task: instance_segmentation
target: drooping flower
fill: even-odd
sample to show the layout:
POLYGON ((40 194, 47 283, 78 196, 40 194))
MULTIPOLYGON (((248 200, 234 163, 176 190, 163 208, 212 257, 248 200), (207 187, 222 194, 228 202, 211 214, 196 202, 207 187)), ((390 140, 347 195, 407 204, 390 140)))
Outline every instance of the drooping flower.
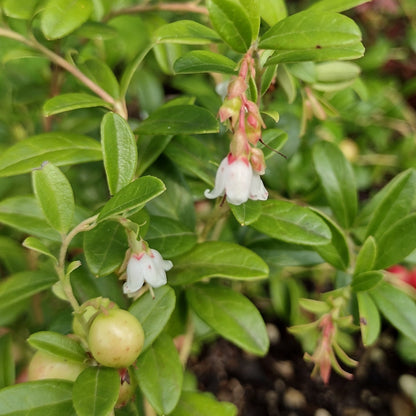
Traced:
POLYGON ((216 176, 214 189, 212 191, 206 190, 204 197, 212 199, 225 195, 228 202, 235 205, 239 205, 246 202, 248 199, 259 200, 267 200, 268 193, 264 186, 259 174, 253 171, 253 168, 246 157, 234 157, 231 153, 224 158, 219 167, 216 176))
POLYGON ((133 253, 130 258, 127 265, 127 280, 123 286, 123 292, 129 296, 133 296, 138 292, 145 282, 154 288, 160 287, 167 283, 166 272, 172 268, 172 262, 168 260, 164 260, 159 252, 153 249, 151 249, 138 253, 133 253))

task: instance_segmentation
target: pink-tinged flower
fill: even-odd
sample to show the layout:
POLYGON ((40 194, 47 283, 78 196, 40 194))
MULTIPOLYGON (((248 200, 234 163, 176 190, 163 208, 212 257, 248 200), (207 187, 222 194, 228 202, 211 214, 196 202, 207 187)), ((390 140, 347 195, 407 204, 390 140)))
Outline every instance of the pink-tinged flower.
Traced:
POLYGON ((216 176, 214 189, 211 191, 205 190, 205 198, 213 199, 225 195, 228 202, 235 205, 239 205, 246 202, 248 199, 259 200, 266 200, 268 197, 268 193, 264 186, 259 174, 253 171, 253 168, 246 157, 235 158, 231 153, 224 158, 219 167, 216 176))
POLYGON ((161 255, 157 250, 151 249, 146 252, 136 253, 132 254, 127 265, 127 280, 123 287, 123 292, 129 296, 134 296, 143 285, 145 282, 154 288, 160 287, 167 283, 166 272, 172 268, 172 262, 168 260, 164 260, 161 255))

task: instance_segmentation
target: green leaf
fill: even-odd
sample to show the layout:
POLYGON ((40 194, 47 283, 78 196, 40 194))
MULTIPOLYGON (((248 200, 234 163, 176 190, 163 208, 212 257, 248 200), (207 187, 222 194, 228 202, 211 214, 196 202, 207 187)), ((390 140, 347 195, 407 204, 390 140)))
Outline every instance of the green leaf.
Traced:
POLYGON ((253 35, 258 35, 252 33, 252 27, 249 15, 238 0, 209 0, 207 4, 211 22, 212 22, 214 28, 226 43, 237 52, 244 53, 249 49, 253 39, 253 35))
POLYGON ((357 208, 357 195, 354 174, 351 166, 339 148, 331 142, 321 141, 316 144, 313 149, 313 161, 328 202, 336 219, 342 227, 347 228, 351 226, 355 219, 357 208))
POLYGON ((266 32, 261 38, 258 48, 271 49, 276 51, 266 64, 274 64, 288 62, 333 60, 338 59, 354 59, 363 55, 364 49, 361 43, 361 32, 353 20, 343 15, 331 12, 318 12, 304 11, 290 16, 280 21, 266 32))
POLYGON ((362 4, 368 2, 368 0, 320 0, 310 6, 307 10, 312 10, 316 12, 320 11, 325 12, 342 12, 362 4))
POLYGON ((186 290, 187 299, 195 313, 206 323, 222 336, 248 352, 258 355, 264 355, 268 351, 269 341, 264 322, 257 308, 243 295, 229 288, 220 286, 203 284, 197 284, 190 287, 186 290))
POLYGON ((31 137, 17 143, 9 148, 0 155, 0 177, 5 177, 29 172, 35 168, 39 167, 44 161, 48 161, 58 166, 69 165, 86 162, 101 160, 102 158, 101 146, 97 141, 85 136, 73 133, 65 132, 50 132, 31 137))
POLYGON ((176 348, 171 338, 167 335, 161 334, 149 349, 140 355, 136 363, 135 373, 137 376, 137 381, 146 398, 158 414, 170 414, 177 404, 179 400, 181 393, 183 378, 183 371, 181 362, 176 348))
POLYGON ((76 30, 75 35, 78 36, 89 39, 95 39, 100 41, 115 38, 119 34, 116 28, 104 23, 95 21, 87 21, 80 27, 76 30))
POLYGON ((329 228, 332 236, 331 243, 324 245, 319 245, 315 246, 315 249, 320 256, 329 263, 335 267, 342 270, 346 270, 348 268, 350 259, 348 245, 346 237, 342 229, 332 220, 327 216, 321 212, 315 209, 312 210, 319 215, 325 222, 329 228))
POLYGON ((129 311, 131 313, 140 321, 144 332, 145 338, 143 347, 143 351, 147 349, 159 335, 162 331, 167 323, 175 308, 176 298, 174 290, 167 285, 154 289, 155 297, 154 299, 149 291, 147 292, 139 298, 130 306, 129 311))
POLYGON ((89 367, 80 374, 74 384, 73 389, 73 403, 78 416, 105 416, 111 414, 117 401, 120 388, 120 377, 116 369, 103 367, 89 367))
POLYGON ((384 276, 382 271, 368 271, 353 275, 353 281, 352 279, 351 287, 355 292, 366 291, 372 288, 382 281, 384 276))
POLYGON ((38 2, 38 0, 25 0, 24 2, 13 0, 4 0, 2 3, 2 7, 4 14, 10 17, 18 19, 30 19, 33 15, 38 2))
POLYGON ((323 220, 316 214, 307 208, 299 206, 288 201, 278 200, 269 200, 263 204, 262 214, 258 220, 250 225, 261 232, 272 237, 289 243, 315 246, 329 244, 331 240, 331 234, 330 230, 323 220))
POLYGON ((104 206, 101 211, 97 220, 98 222, 121 215, 125 217, 131 215, 144 207, 145 204, 165 191, 165 187, 163 183, 160 179, 150 176, 146 176, 137 179, 123 188, 112 197, 104 206))
POLYGON ((58 280, 54 273, 43 271, 24 271, 12 275, 0 282, 0 316, 11 307, 39 292, 49 288, 58 280))
POLYGON ((117 114, 109 112, 104 116, 101 125, 101 139, 103 151, 103 159, 110 193, 114 194, 119 191, 132 180, 136 170, 138 157, 136 144, 134 135, 129 126, 126 120, 117 114))
POLYGON ((13 238, 4 236, 0 236, 0 261, 5 268, 9 273, 14 273, 28 269, 28 265, 27 258, 25 250, 21 247, 20 243, 13 238))
POLYGON ((272 150, 279 151, 284 145, 288 139, 288 134, 284 131, 280 129, 274 128, 276 129, 268 129, 263 132, 262 137, 263 142, 269 146, 263 148, 263 153, 266 161, 272 156, 277 154, 272 150), (270 147, 273 149, 268 148, 270 147))
POLYGON ((41 18, 41 29, 46 38, 52 40, 64 37, 82 25, 89 17, 93 9, 93 5, 91 0, 74 0, 70 1, 66 0, 49 0, 46 4, 42 11, 41 18))
POLYGON ((91 230, 84 233, 84 241, 83 245, 86 261, 90 270, 95 276, 100 277, 105 276, 113 272, 120 267, 125 257, 128 246, 124 227, 119 223, 111 221, 106 221, 98 224, 91 230))
POLYGON ((183 391, 178 404, 170 416, 237 416, 237 409, 234 404, 227 402, 218 402, 213 395, 209 393, 204 393, 189 391, 183 391))
POLYGON ((246 12, 248 16, 251 26, 252 40, 251 38, 252 43, 258 36, 260 25, 260 3, 256 0, 239 0, 240 4, 242 5, 246 12))
POLYGON ((44 115, 48 117, 48 116, 78 109, 96 107, 104 107, 110 109, 112 108, 112 105, 101 99, 97 97, 90 94, 84 93, 65 93, 53 97, 46 101, 43 107, 43 111, 44 115))
POLYGON ((162 254, 164 258, 168 258, 182 254, 188 251, 196 244, 197 240, 195 233, 191 230, 184 226, 181 222, 165 217, 152 216, 146 236, 146 240, 152 248, 156 249, 162 254))
POLYGON ((83 363, 87 357, 84 350, 78 342, 73 339, 59 333, 50 331, 42 331, 31 334, 27 340, 30 345, 35 348, 46 352, 63 359, 83 363))
POLYGON ((375 342, 378 338, 380 333, 381 326, 380 319, 380 315, 378 310, 374 302, 369 294, 365 292, 358 292, 357 295, 358 304, 360 320, 360 325, 362 340, 365 347, 369 346, 375 342))
POLYGON ((0 390, 0 416, 50 416, 54 415, 65 416, 75 416, 76 414, 72 405, 72 389, 73 383, 65 380, 39 380, 41 381, 28 382, 14 385, 0 390))
POLYGON ((287 12, 286 5, 284 0, 263 0, 257 4, 260 10, 260 16, 269 26, 273 26, 281 20, 287 17, 287 12))
POLYGON ((389 322, 406 336, 416 342, 416 307, 415 302, 400 290, 384 282, 372 289, 369 293, 380 311, 389 322))
POLYGON ((355 269, 353 274, 358 274, 372 270, 374 266, 377 255, 377 248, 376 243, 374 237, 369 236, 364 243, 361 248, 357 255, 355 269))
POLYGON ((168 280, 170 284, 177 285, 188 284, 205 278, 214 277, 222 277, 232 279, 251 280, 266 278, 268 274, 268 267, 261 258, 251 251, 246 248, 233 243, 214 241, 208 241, 197 245, 190 251, 178 257, 173 260, 174 266, 172 270, 168 273, 168 280))
POLYGON ((403 260, 408 255, 416 248, 416 213, 413 213, 397 221, 389 228, 385 231, 380 239, 377 243, 377 258, 375 264, 375 268, 380 269, 384 269, 403 260))
POLYGON ((225 56, 213 52, 201 50, 195 50, 187 53, 175 61, 174 66, 174 70, 176 74, 200 73, 211 72, 215 72, 227 74, 236 74, 236 68, 237 64, 232 60, 225 56))
POLYGON ((219 128, 218 122, 214 116, 206 109, 192 105, 176 105, 172 106, 162 107, 152 113, 149 118, 143 121, 136 130, 137 133, 142 134, 201 134, 218 132, 219 128))
POLYGON ((55 241, 61 241, 61 237, 59 233, 50 226, 45 219, 45 217, 36 199, 31 196, 19 196, 6 199, 0 202, 0 223, 4 224, 17 229, 25 233, 35 235, 41 238, 46 238, 55 241))
POLYGON ((33 186, 35 195, 44 213, 47 220, 52 227, 64 235, 70 228, 74 217, 75 207, 74 197, 71 185, 65 175, 57 167, 50 163, 45 163, 38 169, 33 170, 32 177, 33 186))
POLYGON ((15 366, 12 348, 12 338, 10 333, 6 333, 0 337, 0 390, 5 387, 14 384, 15 380, 15 366))
POLYGON ((220 41, 220 39, 216 32, 209 28, 197 22, 189 20, 182 20, 164 25, 157 29, 153 35, 153 39, 155 43, 176 43, 192 45, 202 45, 220 41))
POLYGON ((139 176, 144 173, 149 166, 151 166, 164 150, 170 142, 174 135, 142 135, 138 137, 137 145, 138 161, 138 165, 136 173, 136 176, 139 176))
POLYGON ((28 237, 23 241, 22 245, 27 248, 37 252, 41 254, 43 254, 55 260, 56 264, 58 262, 57 258, 52 254, 48 248, 43 242, 38 239, 34 237, 28 237))
POLYGON ((380 195, 376 206, 372 208, 373 213, 370 221, 367 227, 366 236, 373 235, 377 242, 389 228, 396 222, 402 219, 411 212, 412 202, 416 193, 416 172, 412 169, 408 169, 397 176, 384 187, 376 196, 380 195))
POLYGON ((234 205, 230 204, 231 210, 236 219, 240 224, 244 226, 249 225, 258 220, 261 214, 262 210, 261 204, 258 204, 257 201, 249 200, 245 203, 240 205, 234 205))

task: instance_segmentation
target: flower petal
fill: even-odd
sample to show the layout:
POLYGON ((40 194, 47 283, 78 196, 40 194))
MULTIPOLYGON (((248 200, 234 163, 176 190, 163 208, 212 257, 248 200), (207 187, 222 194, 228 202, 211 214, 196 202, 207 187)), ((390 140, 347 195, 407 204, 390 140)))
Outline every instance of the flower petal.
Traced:
POLYGON ((138 258, 134 255, 132 255, 128 262, 127 269, 127 280, 123 287, 123 292, 126 294, 133 294, 139 290, 143 285, 145 280, 145 276, 144 269, 149 258, 148 256, 144 255, 140 258, 138 258))
POLYGON ((218 198, 216 197, 224 195, 226 175, 228 167, 228 162, 227 157, 225 157, 220 164, 217 171, 215 181, 215 185, 213 190, 212 191, 206 190, 204 194, 206 198, 213 199, 218 198))
POLYGON ((250 199, 255 200, 267 200, 268 196, 268 192, 264 186, 260 176, 255 172, 254 171, 250 186, 250 190, 249 195, 250 193, 250 199))
POLYGON ((225 186, 225 190, 227 201, 235 205, 239 205, 246 202, 249 198, 250 184, 252 183, 253 173, 252 167, 249 163, 242 159, 237 159, 230 164, 227 173, 225 186))

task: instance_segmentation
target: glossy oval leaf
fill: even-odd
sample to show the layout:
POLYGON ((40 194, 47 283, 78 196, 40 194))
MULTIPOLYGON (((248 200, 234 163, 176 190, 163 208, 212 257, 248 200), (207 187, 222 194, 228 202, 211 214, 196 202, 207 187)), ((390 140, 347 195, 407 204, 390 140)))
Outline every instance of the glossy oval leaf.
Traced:
POLYGON ((104 367, 89 367, 82 372, 75 381, 73 388, 73 403, 78 416, 102 416, 111 414, 117 401, 120 388, 120 375, 116 369, 104 367))
POLYGON ((364 243, 361 248, 357 255, 355 267, 354 274, 358 274, 372 270, 373 270, 376 258, 377 258, 377 248, 376 243, 374 237, 369 236, 364 243))
POLYGON ((140 321, 144 332, 145 338, 143 347, 143 351, 147 349, 159 335, 162 331, 167 323, 175 307, 176 301, 175 291, 167 285, 154 289, 155 297, 154 299, 149 291, 147 292, 139 298, 130 306, 129 311, 131 313, 140 321))
POLYGON ((5 387, 14 384, 15 380, 15 365, 12 347, 13 349, 12 338, 11 333, 6 333, 0 337, 0 390, 5 387))
POLYGON ((377 258, 375 264, 375 268, 379 269, 383 269, 400 262, 416 248, 416 213, 413 213, 396 222, 389 228, 385 231, 380 239, 377 243, 377 258))
POLYGON ((264 261, 257 255, 248 249, 239 245, 232 243, 216 241, 209 241, 197 245, 190 251, 172 260, 175 265, 168 274, 168 282, 173 285, 186 284, 210 277, 222 277, 231 279, 252 280, 266 278, 269 272, 268 267, 264 261))
POLYGON ((250 225, 261 232, 272 237, 289 243, 305 245, 322 245, 329 244, 331 240, 331 233, 329 228, 319 216, 307 208, 299 206, 288 201, 278 200, 269 200, 263 204, 262 213, 258 220, 250 225))
POLYGON ((27 237, 22 243, 23 246, 29 249, 45 255, 53 259, 57 265, 58 261, 57 258, 53 255, 47 246, 40 240, 34 237, 27 237))
POLYGON ((334 12, 341 12, 345 11, 362 4, 368 2, 368 0, 320 0, 311 5, 308 9, 309 10, 327 12, 329 11, 334 12))
POLYGON ((101 99, 93 95, 85 93, 68 93, 55 96, 46 101, 43 107, 43 111, 44 115, 48 117, 48 116, 78 109, 96 107, 104 107, 110 109, 112 108, 112 105, 101 99))
POLYGON ((39 168, 32 171, 32 182, 35 195, 49 224, 55 229, 64 234, 70 229, 73 220, 75 209, 74 197, 71 185, 65 175, 57 167, 50 163, 45 163, 39 168))
POLYGON ((97 221, 102 221, 109 218, 118 216, 119 215, 128 216, 144 207, 145 204, 165 191, 166 188, 161 180, 155 177, 150 176, 146 176, 137 179, 123 188, 118 192, 105 204, 100 213, 97 221))
POLYGON ((330 12, 320 12, 304 11, 290 16, 280 21, 266 32, 261 38, 259 44, 260 48, 276 50, 275 54, 268 60, 266 64, 274 64, 287 62, 331 60, 336 59, 354 59, 362 56, 364 49, 361 43, 361 33, 354 21, 346 16, 330 12))
POLYGON ((81 363, 85 361, 87 357, 85 351, 78 342, 73 339, 59 333, 51 331, 42 331, 31 334, 27 340, 30 345, 35 348, 70 361, 81 362, 81 363))
POLYGON ((220 38, 216 32, 206 26, 191 20, 181 20, 164 25, 157 29, 153 35, 153 39, 155 43, 177 43, 193 45, 202 45, 220 41, 220 38))
POLYGON ((248 352, 258 355, 264 355, 268 351, 269 341, 264 321, 258 310, 246 297, 230 288, 221 286, 201 284, 197 284, 190 287, 186 290, 187 299, 191 307, 200 318, 222 336, 248 352))
POLYGON ((249 225, 254 222, 260 217, 262 210, 262 206, 253 200, 249 200, 245 203, 240 205, 230 205, 233 214, 236 220, 243 226, 249 225))
POLYGON ((388 230, 390 226, 411 212, 412 202, 416 193, 416 173, 414 169, 408 169, 397 176, 386 185, 380 193, 380 199, 375 207, 373 207, 373 213, 370 221, 367 227, 366 236, 373 235, 377 241, 388 230))
POLYGON ((46 4, 42 11, 41 18, 41 29, 46 38, 52 40, 64 37, 82 25, 89 17, 93 9, 93 4, 91 0, 74 0, 70 1, 66 0, 49 0, 46 4))
POLYGON ((102 160, 101 145, 96 141, 86 136, 68 132, 50 132, 31 137, 17 143, 10 147, 0 155, 0 177, 16 175, 29 172, 38 167, 44 162, 48 161, 58 166, 69 165, 92 161, 102 160))
POLYGON ((261 18, 270 26, 273 26, 281 20, 287 17, 287 12, 286 5, 284 0, 263 0, 257 4, 259 8, 261 18))
POLYGON ((176 74, 198 73, 213 72, 228 74, 236 74, 236 68, 237 64, 232 60, 225 56, 213 52, 201 50, 195 50, 187 53, 175 61, 174 66, 174 70, 176 74))
POLYGON ((64 416, 75 416, 76 414, 72 404, 72 391, 73 383, 65 380, 42 380, 17 384, 0 390, 0 416, 47 416, 57 415, 64 416))
POLYGON ((183 378, 183 369, 178 352, 171 338, 165 334, 160 335, 149 349, 140 355, 136 363, 135 373, 137 376, 137 381, 140 388, 149 402, 158 414, 170 414, 177 404, 181 394, 183 378))
POLYGON ((352 280, 351 287, 355 292, 366 291, 372 288, 382 281, 384 276, 381 271, 371 270, 373 271, 368 271, 364 272, 354 275, 352 280))
POLYGON ((23 2, 18 1, 14 0, 6 0, 2 2, 2 8, 5 15, 13 18, 20 19, 30 19, 33 15, 35 11, 37 4, 40 0, 27 0, 23 2))
POLYGON ((134 135, 126 120, 117 114, 109 112, 103 117, 101 125, 101 138, 103 153, 103 158, 109 189, 112 195, 119 191, 133 179, 137 166, 138 157, 137 152, 137 148, 134 135))
POLYGON ((226 43, 237 52, 244 53, 249 49, 252 41, 252 27, 249 15, 238 0, 209 0, 207 4, 210 18, 214 28, 226 43))
POLYGON ((61 241, 61 236, 56 230, 52 228, 46 220, 37 200, 32 196, 17 196, 15 197, 8 198, 0 202, 0 223, 7 225, 28 234, 36 235, 41 238, 46 238, 55 241, 61 241))
POLYGON ((406 336, 416 342, 416 304, 412 299, 400 290, 385 282, 383 282, 372 289, 369 293, 380 311, 389 322, 406 336))
POLYGON ((2 280, 0 284, 0 315, 13 306, 37 293, 49 288, 57 281, 57 277, 54 272, 38 271, 24 271, 12 275, 7 278, 2 280))
POLYGON ((213 395, 209 393, 205 393, 189 391, 183 391, 178 404, 170 416, 214 416, 237 416, 237 409, 235 405, 229 402, 224 402, 217 401, 213 395))
POLYGON ((108 275, 118 269, 123 262, 128 248, 127 238, 124 227, 117 222, 110 221, 106 221, 98 224, 91 230, 84 233, 84 240, 83 245, 86 261, 90 270, 95 276, 100 277, 108 275))
POLYGON ((312 152, 315 169, 317 172, 327 200, 336 219, 342 227, 347 228, 351 226, 355 219, 357 211, 357 195, 354 174, 351 166, 339 148, 335 144, 325 141, 320 141, 314 147, 312 152))
POLYGON ((358 305, 360 320, 360 325, 362 340, 364 345, 368 346, 372 344, 377 340, 380 333, 381 325, 380 315, 376 305, 369 294, 365 292, 358 292, 357 295, 358 305))
POLYGON ((214 133, 219 130, 218 122, 212 113, 201 107, 190 105, 176 105, 174 106, 164 106, 153 112, 147 119, 142 122, 136 130, 137 134, 197 134, 214 133))

